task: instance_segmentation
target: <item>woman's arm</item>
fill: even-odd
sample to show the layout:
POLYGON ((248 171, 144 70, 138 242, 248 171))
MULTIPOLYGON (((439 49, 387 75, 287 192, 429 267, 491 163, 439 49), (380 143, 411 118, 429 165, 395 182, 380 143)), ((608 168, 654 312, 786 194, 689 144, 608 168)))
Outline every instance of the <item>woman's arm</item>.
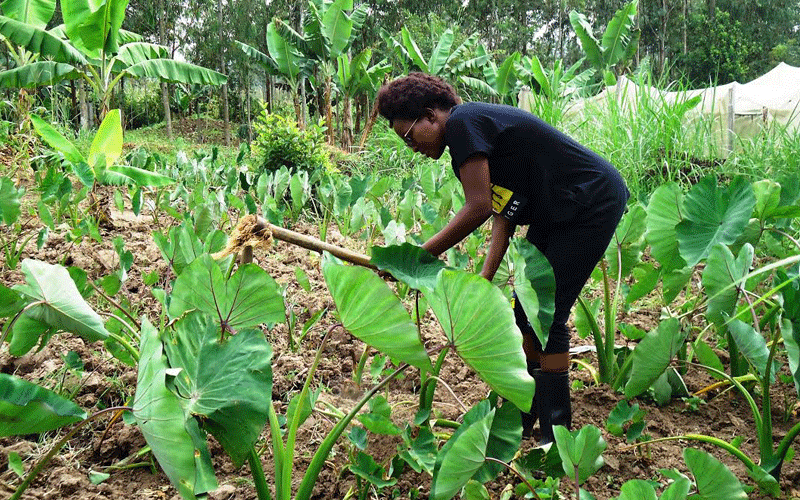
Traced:
POLYGON ((437 256, 455 245, 484 223, 492 213, 491 187, 488 160, 485 156, 475 155, 467 159, 461 166, 459 170, 460 178, 465 194, 465 204, 445 227, 425 243, 422 247, 432 254, 437 256))
POLYGON ((514 230, 514 227, 509 220, 498 214, 493 215, 491 240, 488 252, 480 275, 491 282, 508 248, 510 238, 514 230))

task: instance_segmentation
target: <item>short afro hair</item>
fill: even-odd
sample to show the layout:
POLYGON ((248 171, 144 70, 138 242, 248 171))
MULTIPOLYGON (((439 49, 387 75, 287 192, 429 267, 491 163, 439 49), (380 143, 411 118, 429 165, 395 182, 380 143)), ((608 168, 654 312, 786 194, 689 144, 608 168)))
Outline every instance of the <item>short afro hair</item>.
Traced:
POLYGON ((447 110, 462 102, 452 86, 439 77, 419 72, 412 72, 407 76, 398 78, 381 87, 377 95, 378 112, 392 124, 395 118, 412 120, 422 116, 426 108, 447 110))

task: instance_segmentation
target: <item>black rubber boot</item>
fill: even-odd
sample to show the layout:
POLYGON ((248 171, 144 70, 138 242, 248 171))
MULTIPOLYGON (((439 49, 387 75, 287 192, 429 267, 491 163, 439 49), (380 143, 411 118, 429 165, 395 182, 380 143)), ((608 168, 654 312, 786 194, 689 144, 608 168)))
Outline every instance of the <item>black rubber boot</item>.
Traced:
POLYGON ((536 396, 537 411, 540 423, 541 434, 540 445, 554 442, 553 426, 561 425, 571 429, 571 406, 569 380, 569 372, 549 372, 539 371, 536 378, 536 396))
POLYGON ((531 437, 533 433, 533 427, 538 419, 537 404, 538 383, 537 378, 539 370, 539 363, 528 361, 527 368, 528 373, 533 377, 536 382, 536 386, 533 398, 530 412, 521 412, 523 434, 522 432, 523 437, 531 437))

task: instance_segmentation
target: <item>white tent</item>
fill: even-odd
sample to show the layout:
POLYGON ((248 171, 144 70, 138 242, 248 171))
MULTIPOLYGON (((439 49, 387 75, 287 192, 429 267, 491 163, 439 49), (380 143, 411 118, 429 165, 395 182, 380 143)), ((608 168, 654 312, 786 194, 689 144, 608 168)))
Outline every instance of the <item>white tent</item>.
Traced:
MULTIPOLYGON (((778 124, 795 133, 800 127, 800 68, 781 63, 769 72, 745 84, 736 82, 709 88, 676 92, 667 92, 648 86, 641 86, 622 76, 615 85, 607 88, 598 95, 571 103, 564 113, 567 118, 580 118, 599 109, 606 109, 613 99, 621 112, 634 112, 637 108, 637 101, 644 95, 650 97, 653 102, 669 105, 687 101, 696 96, 701 96, 701 102, 685 115, 685 123, 690 124, 702 116, 710 120, 712 136, 718 152, 730 152, 736 144, 736 138, 745 139, 752 138, 769 125, 778 124)), ((529 90, 522 90, 519 96, 519 106, 524 109, 531 109, 531 101, 534 97, 529 90)))

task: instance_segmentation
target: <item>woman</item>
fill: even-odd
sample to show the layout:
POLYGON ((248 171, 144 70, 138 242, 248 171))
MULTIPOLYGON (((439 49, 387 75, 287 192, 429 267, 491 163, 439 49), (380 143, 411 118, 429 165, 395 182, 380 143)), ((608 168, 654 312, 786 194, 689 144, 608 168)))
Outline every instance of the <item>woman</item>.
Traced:
POLYGON ((556 284, 554 316, 546 347, 539 342, 519 304, 514 304, 515 317, 520 328, 529 371, 536 381, 536 392, 531 413, 522 415, 524 431, 528 436, 538 415, 542 443, 553 442, 553 425, 572 426, 568 376, 570 335, 566 324, 572 307, 595 266, 602 257, 624 212, 629 193, 617 170, 606 160, 530 113, 510 106, 481 103, 462 103, 452 86, 438 77, 421 73, 412 73, 381 87, 377 98, 379 111, 398 135, 415 151, 434 159, 440 158, 447 146, 452 160, 452 166, 464 189, 465 204, 445 227, 422 246, 436 257, 452 247, 492 217, 491 242, 480 275, 491 281, 507 250, 510 239, 517 225, 529 225, 526 238, 544 254, 553 268, 556 284))

